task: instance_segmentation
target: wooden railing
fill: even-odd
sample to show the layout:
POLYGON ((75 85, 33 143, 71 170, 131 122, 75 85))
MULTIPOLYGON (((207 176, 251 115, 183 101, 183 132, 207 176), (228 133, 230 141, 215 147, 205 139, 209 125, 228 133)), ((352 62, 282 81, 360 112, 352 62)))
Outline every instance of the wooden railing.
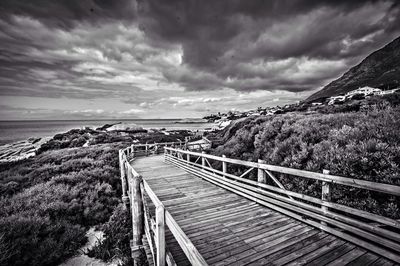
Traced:
POLYGON ((145 144, 133 145, 119 151, 119 156, 122 186, 122 199, 125 205, 131 210, 133 239, 131 242, 132 255, 135 265, 139 262, 140 255, 142 247, 142 236, 146 236, 156 266, 172 265, 176 265, 172 254, 168 251, 165 240, 165 230, 168 228, 180 246, 190 262, 194 265, 208 265, 203 258, 156 195, 146 181, 135 170, 130 163, 133 159, 139 156, 147 156, 151 154, 157 154, 166 147, 177 147, 187 149, 191 145, 183 142, 170 142, 168 143, 145 144), (155 213, 151 213, 146 198, 150 198, 150 204, 154 205, 155 213))
POLYGON ((193 174, 217 185, 272 209, 360 246, 396 262, 400 263, 400 223, 396 220, 330 201, 332 186, 339 185, 383 193, 395 196, 400 196, 400 186, 372 182, 363 180, 331 175, 325 169, 323 173, 318 173, 271 165, 269 165, 259 159, 258 163, 216 156, 174 148, 165 147, 165 161, 173 164, 193 174), (287 190, 281 182, 276 178, 276 174, 282 174, 315 180, 322 183, 322 197, 318 198, 287 190), (228 163, 248 168, 239 176, 228 173, 228 163), (250 180, 245 176, 257 169, 257 181, 250 180), (213 169, 211 162, 218 161, 222 169, 213 169), (272 180, 273 185, 267 183, 267 177, 272 180))

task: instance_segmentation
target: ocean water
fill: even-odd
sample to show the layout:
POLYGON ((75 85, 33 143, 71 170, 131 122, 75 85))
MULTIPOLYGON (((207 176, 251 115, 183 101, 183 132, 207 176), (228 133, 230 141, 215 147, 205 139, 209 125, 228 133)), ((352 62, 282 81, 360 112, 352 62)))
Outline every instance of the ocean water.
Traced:
POLYGON ((182 120, 178 119, 137 119, 135 120, 62 120, 40 121, 0 121, 0 145, 28 139, 32 137, 36 138, 41 137, 51 137, 58 133, 62 133, 71 129, 88 127, 95 128, 102 126, 105 124, 111 124, 120 122, 127 123, 133 123, 146 129, 153 128, 166 128, 167 130, 180 129, 201 130, 212 127, 212 124, 208 123, 186 123, 182 120))

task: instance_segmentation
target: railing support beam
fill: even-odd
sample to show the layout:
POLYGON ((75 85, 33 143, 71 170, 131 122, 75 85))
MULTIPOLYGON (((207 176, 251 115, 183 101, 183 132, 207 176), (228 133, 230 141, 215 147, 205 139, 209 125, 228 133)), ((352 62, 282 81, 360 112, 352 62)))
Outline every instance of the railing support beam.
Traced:
POLYGON ((165 266, 166 262, 166 253, 165 232, 165 209, 163 205, 159 205, 156 209, 156 238, 157 258, 157 266, 165 266))
MULTIPOLYGON (((224 174, 227 173, 227 162, 223 161, 222 164, 222 170, 224 174)), ((224 155, 221 156, 224 158, 226 158, 226 156, 224 155)), ((225 178, 225 175, 224 176, 225 178)))
MULTIPOLYGON (((257 177, 257 181, 260 183, 266 184, 267 179, 267 175, 265 171, 263 169, 259 168, 258 167, 257 177)), ((258 163, 261 164, 265 164, 266 162, 266 161, 259 159, 258 158, 258 163)))
MULTIPOLYGON (((331 192, 330 183, 328 182, 323 181, 322 184, 322 188, 321 199, 324 201, 331 201, 331 192)), ((321 206, 321 208, 325 214, 326 211, 328 211, 328 207, 324 206, 321 206)), ((323 172, 323 174, 329 175, 330 171, 324 169, 323 172)), ((326 225, 326 223, 325 222, 321 222, 321 224, 326 225)))
POLYGON ((132 178, 128 178, 133 181, 131 194, 132 202, 131 210, 132 214, 133 238, 131 244, 132 256, 135 265, 140 263, 140 259, 142 246, 142 238, 144 230, 143 229, 144 223, 143 219, 144 219, 143 207, 142 196, 140 185, 142 181, 142 177, 138 176, 134 177, 130 171, 129 172, 132 178))
POLYGON ((121 151, 119 151, 119 157, 120 173, 121 177, 122 195, 122 200, 124 204, 125 207, 128 207, 129 203, 129 198, 127 194, 127 178, 125 164, 123 158, 123 152, 121 151))

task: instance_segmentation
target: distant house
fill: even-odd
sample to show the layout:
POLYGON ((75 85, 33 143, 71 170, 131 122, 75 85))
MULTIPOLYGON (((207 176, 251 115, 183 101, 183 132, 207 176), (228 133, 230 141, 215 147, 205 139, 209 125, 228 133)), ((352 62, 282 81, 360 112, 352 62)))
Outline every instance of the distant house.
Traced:
POLYGON ((400 88, 395 88, 397 89, 394 89, 382 91, 379 92, 378 95, 384 95, 391 94, 399 90, 400 90, 400 88))
POLYGON ((351 91, 345 94, 346 98, 350 98, 355 95, 359 94, 363 94, 365 96, 377 94, 379 94, 382 90, 377 88, 373 88, 368 86, 360 88, 359 88, 355 90, 351 91))
POLYGON ((338 95, 340 96, 333 96, 329 98, 329 100, 328 105, 332 105, 338 102, 344 102, 346 100, 346 96, 342 95, 338 95))
POLYGON ((312 106, 319 106, 323 104, 320 102, 314 102, 313 101, 312 106))

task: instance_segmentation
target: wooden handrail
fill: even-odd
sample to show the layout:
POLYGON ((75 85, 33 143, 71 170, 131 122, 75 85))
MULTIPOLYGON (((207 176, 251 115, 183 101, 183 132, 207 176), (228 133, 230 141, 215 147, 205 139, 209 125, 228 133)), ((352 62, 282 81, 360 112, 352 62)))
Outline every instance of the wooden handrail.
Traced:
POLYGON ((184 150, 174 149, 175 148, 166 147, 165 149, 168 151, 173 151, 191 155, 198 156, 222 162, 230 163, 244 166, 257 168, 275 172, 297 176, 331 183, 370 190, 390 194, 396 196, 400 196, 400 186, 374 182, 357 179, 325 174, 290 168, 266 164, 258 163, 223 157, 184 150))
MULTIPOLYGON (((400 225, 398 221, 385 217, 332 202, 324 194, 321 199, 286 190, 281 183, 276 187, 266 184, 264 180, 264 174, 274 170, 273 166, 262 163, 254 163, 205 154, 169 148, 165 148, 166 154, 166 160, 191 173, 224 188, 278 211, 340 237, 397 262, 400 262, 400 256, 396 253, 400 248, 400 235, 394 230, 384 228, 355 218, 356 216, 398 229, 400 229, 400 225), (247 166, 252 169, 257 167, 260 175, 258 181, 254 181, 244 178, 245 174, 241 176, 236 176, 227 172, 227 163, 232 163, 247 166), (210 159, 222 162, 222 171, 213 168, 202 163, 193 162, 184 158, 183 153, 188 158, 192 155, 198 157, 203 163, 206 159, 210 159), (321 224, 315 222, 320 220, 321 224)), ((314 178, 316 173, 301 170, 289 169, 296 171, 294 175, 323 181, 330 180, 329 184, 334 184, 337 177, 326 174, 321 174, 324 178, 314 178)), ((385 193, 397 195, 398 186, 388 185, 391 189, 384 189, 385 193)), ((359 183, 349 182, 350 178, 340 177, 345 184, 358 187, 359 183)), ((286 174, 288 168, 279 167, 278 170, 285 169, 286 174)), ((377 186, 381 183, 368 182, 377 186)))

